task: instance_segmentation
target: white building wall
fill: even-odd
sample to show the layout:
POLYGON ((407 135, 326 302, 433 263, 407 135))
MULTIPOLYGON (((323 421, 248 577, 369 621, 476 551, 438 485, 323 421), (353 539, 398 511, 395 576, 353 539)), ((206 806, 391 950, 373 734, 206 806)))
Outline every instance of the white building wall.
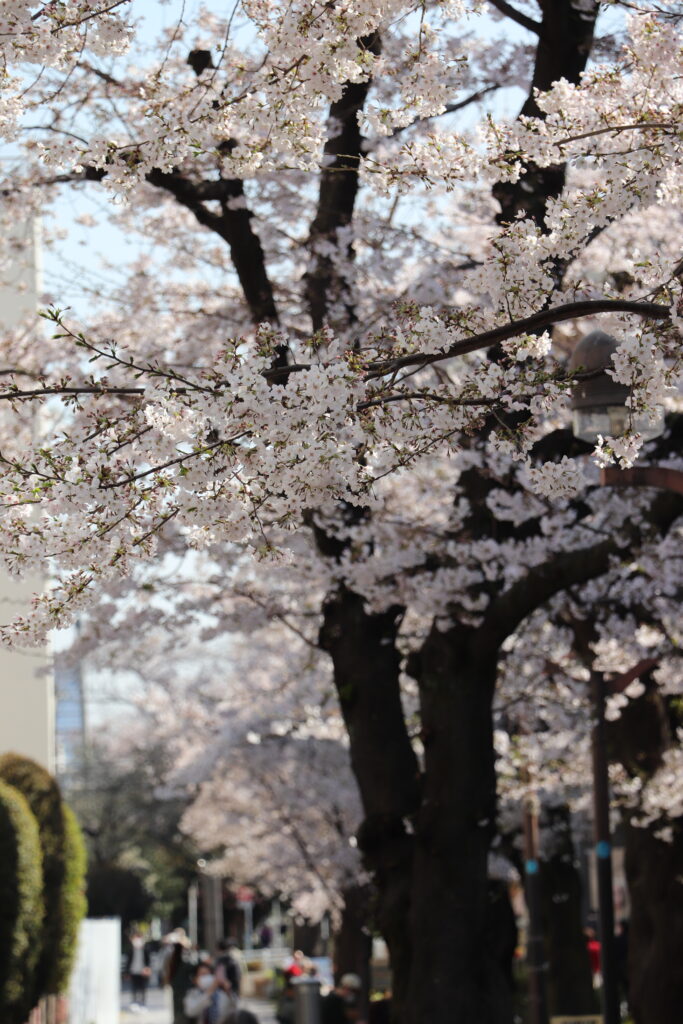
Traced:
MULTIPOLYGON (((11 751, 31 757, 52 772, 55 765, 54 701, 54 686, 49 657, 46 651, 19 651, 0 647, 0 754, 11 751)), ((34 223, 17 227, 17 250, 10 267, 4 266, 0 270, 3 282, 0 286, 0 330, 11 328, 37 308, 39 283, 37 229, 34 223)), ((31 596, 42 588, 42 580, 38 577, 16 581, 0 571, 0 622, 6 623, 18 615, 25 615, 29 610, 31 596)))

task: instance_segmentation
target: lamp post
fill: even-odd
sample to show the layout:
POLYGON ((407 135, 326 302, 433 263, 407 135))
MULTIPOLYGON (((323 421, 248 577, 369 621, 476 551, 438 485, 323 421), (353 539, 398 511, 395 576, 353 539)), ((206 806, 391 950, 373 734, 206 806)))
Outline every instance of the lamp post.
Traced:
POLYGON ((632 412, 626 405, 630 392, 629 387, 614 380, 606 371, 613 367, 612 356, 617 351, 618 343, 614 337, 596 329, 584 337, 576 346, 570 359, 568 369, 572 372, 582 371, 587 375, 575 383, 572 393, 573 429, 575 436, 590 443, 596 443, 599 435, 617 437, 624 434, 629 427, 638 432, 646 441, 659 436, 664 430, 664 417, 662 412, 653 420, 645 413, 632 412))
MULTIPOLYGON (((584 372, 586 376, 576 381, 572 393, 573 429, 575 436, 590 443, 597 443, 599 435, 617 437, 630 428, 638 432, 646 441, 659 436, 664 430, 664 411, 652 417, 642 413, 632 412, 626 403, 630 393, 629 388, 613 379, 606 371, 613 366, 612 357, 618 347, 617 339, 597 329, 585 336, 576 346, 569 362, 570 372, 584 372)), ((594 718, 592 736, 594 834, 597 871, 603 990, 604 1024, 620 1024, 620 1014, 614 933, 614 913, 609 810, 610 800, 605 718, 606 683, 602 673, 591 671, 591 692, 594 718)), ((601 484, 611 486, 652 486, 683 493, 683 473, 661 467, 651 466, 623 470, 611 467, 601 470, 601 484)))

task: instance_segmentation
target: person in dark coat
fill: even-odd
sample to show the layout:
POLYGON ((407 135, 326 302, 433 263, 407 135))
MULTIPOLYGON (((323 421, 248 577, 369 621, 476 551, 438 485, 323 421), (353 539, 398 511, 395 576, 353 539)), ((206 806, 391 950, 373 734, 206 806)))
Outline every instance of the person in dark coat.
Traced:
POLYGON ((229 984, 234 995, 239 998, 240 994, 241 978, 241 968, 237 959, 234 954, 234 951, 237 947, 233 939, 221 939, 218 943, 218 954, 216 960, 216 966, 222 968, 225 973, 225 977, 229 984))
POLYGON ((338 986, 323 998, 321 1006, 321 1024, 349 1024, 360 1017, 358 1007, 362 986, 362 982, 359 976, 355 974, 349 973, 342 976, 338 986))
POLYGON ((185 996, 192 985, 192 977, 196 966, 192 954, 191 945, 183 930, 179 929, 167 937, 167 941, 171 947, 171 951, 166 963, 163 981, 171 987, 173 1004, 173 1024, 188 1024, 184 1012, 184 1000, 185 996))

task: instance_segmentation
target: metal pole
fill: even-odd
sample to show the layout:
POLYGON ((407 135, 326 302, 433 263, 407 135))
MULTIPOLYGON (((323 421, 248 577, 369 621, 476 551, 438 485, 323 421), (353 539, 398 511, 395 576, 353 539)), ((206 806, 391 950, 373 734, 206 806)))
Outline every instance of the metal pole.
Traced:
POLYGON ((601 672, 591 671, 591 690, 593 702, 594 720, 592 740, 594 820, 594 836, 596 857, 601 953, 602 992, 604 1024, 620 1024, 621 1017, 619 1000, 615 941, 610 821, 609 813, 610 807, 609 783, 604 710, 606 690, 604 676, 601 672))
POLYGON ((246 952, 252 952, 253 925, 253 904, 250 900, 245 907, 245 925, 244 948, 246 952))
POLYGON ((221 877, 217 876, 213 876, 213 898, 214 926, 217 946, 219 941, 224 938, 223 890, 223 882, 221 877))
POLYGON ((212 954, 217 946, 218 942, 223 936, 222 879, 215 875, 205 874, 201 875, 202 891, 203 923, 204 923, 203 944, 212 954))
POLYGON ((547 967, 542 924, 539 849, 539 801, 535 793, 529 793, 524 802, 524 845, 525 867, 525 893, 528 915, 527 956, 527 964, 529 975, 529 990, 531 1017, 531 1024, 548 1024, 548 1015, 546 993, 546 973, 547 967))
POLYGON ((194 949, 198 944, 198 886, 196 882, 192 882, 188 889, 188 927, 189 939, 194 949))
POLYGON ((316 979, 308 977, 296 978, 294 983, 295 1001, 295 1024, 320 1024, 321 1018, 320 984, 316 979))

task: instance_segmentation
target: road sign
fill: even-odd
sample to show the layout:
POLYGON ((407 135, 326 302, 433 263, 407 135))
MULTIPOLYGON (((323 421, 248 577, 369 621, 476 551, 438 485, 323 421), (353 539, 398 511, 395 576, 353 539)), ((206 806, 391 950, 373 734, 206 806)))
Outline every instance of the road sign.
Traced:
POLYGON ((236 899, 239 904, 244 904, 253 903, 254 899, 254 890, 250 886, 243 885, 236 888, 236 899))

